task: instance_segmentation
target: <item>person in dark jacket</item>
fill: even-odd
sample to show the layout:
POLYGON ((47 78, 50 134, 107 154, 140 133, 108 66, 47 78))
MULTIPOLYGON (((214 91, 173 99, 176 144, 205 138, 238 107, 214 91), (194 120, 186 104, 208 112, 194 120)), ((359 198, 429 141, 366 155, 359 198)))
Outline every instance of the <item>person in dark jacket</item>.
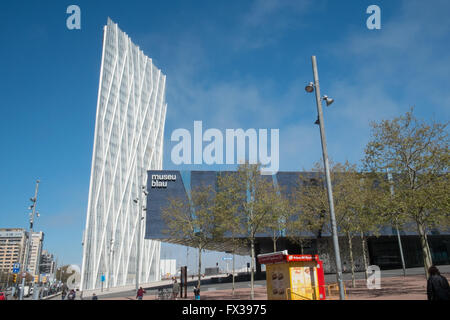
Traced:
POLYGON ((200 289, 196 286, 195 285, 193 290, 194 294, 194 299, 196 300, 200 300, 200 289))
POLYGON ((431 266, 428 271, 429 277, 427 283, 427 292, 428 300, 450 300, 450 289, 449 284, 447 279, 441 275, 437 267, 431 266))
POLYGON ((69 293, 67 297, 69 301, 70 300, 75 300, 76 296, 76 291, 72 289, 69 293))

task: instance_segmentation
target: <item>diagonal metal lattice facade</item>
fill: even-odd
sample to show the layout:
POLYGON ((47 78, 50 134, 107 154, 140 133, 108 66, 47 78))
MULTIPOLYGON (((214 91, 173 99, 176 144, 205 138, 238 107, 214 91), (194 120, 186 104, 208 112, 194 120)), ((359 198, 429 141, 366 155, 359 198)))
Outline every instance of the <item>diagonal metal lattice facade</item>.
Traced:
POLYGON ((136 284, 136 263, 140 264, 139 283, 146 283, 159 280, 160 242, 151 240, 144 240, 145 217, 139 233, 139 215, 144 200, 141 188, 146 185, 148 169, 162 169, 163 137, 167 105, 165 101, 165 75, 153 65, 152 60, 146 56, 110 18, 104 28, 102 57, 97 107, 93 153, 86 223, 83 239, 83 258, 80 290, 99 289, 103 284, 104 288, 136 284), (139 263, 137 262, 138 250, 137 245, 140 241, 141 246, 139 263), (138 198, 142 199, 138 205, 133 201, 138 198), (137 240, 139 234, 141 241, 137 240))

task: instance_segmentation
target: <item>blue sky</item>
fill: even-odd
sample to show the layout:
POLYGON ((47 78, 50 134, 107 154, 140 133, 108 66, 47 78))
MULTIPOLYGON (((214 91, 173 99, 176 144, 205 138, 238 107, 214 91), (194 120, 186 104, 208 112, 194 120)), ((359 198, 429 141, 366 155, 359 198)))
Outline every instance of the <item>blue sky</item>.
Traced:
MULTIPOLYGON (((170 140, 171 132, 179 127, 193 130, 193 120, 203 120, 203 128, 270 128, 280 129, 280 170, 290 171, 308 169, 321 155, 318 127, 313 124, 316 118, 314 98, 304 92, 304 85, 312 80, 310 55, 317 55, 322 93, 333 97, 337 101, 324 111, 329 153, 334 161, 360 161, 370 133, 369 121, 377 121, 404 114, 412 105, 420 118, 448 121, 450 113, 450 19, 450 2, 445 0, 347 1, 316 0, 292 1, 255 0, 249 1, 17 1, 3 0, 0 11, 0 137, 0 227, 28 227, 27 216, 28 199, 33 195, 35 179, 41 179, 38 207, 41 214, 35 226, 46 233, 45 248, 54 253, 65 263, 81 264, 81 238, 85 223, 102 43, 102 29, 109 15, 128 34, 167 76, 166 97, 168 105, 165 136, 164 169, 222 169, 208 166, 177 166, 171 163, 170 152, 174 144, 170 140), (366 7, 375 3, 381 7, 382 30, 366 29, 366 7), (66 9, 71 3, 81 7, 81 30, 68 30, 66 9)), ((166 256, 178 254, 172 246, 166 256)))

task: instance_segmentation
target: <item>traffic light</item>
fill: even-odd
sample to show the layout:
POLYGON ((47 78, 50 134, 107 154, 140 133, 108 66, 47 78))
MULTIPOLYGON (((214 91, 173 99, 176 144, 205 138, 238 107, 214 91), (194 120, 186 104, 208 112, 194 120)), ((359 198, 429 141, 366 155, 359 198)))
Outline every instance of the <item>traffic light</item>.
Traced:
POLYGON ((13 274, 13 282, 16 283, 17 279, 17 274, 13 274))

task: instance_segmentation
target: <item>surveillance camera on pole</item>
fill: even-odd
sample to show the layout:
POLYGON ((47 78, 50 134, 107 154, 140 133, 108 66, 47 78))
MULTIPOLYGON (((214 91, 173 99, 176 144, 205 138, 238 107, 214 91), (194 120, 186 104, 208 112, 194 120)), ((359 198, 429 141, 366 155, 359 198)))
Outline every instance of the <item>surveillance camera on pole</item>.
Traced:
MULTIPOLYGON (((33 202, 32 206, 32 211, 30 215, 30 222, 29 235, 27 241, 27 245, 25 255, 25 262, 23 265, 22 270, 22 274, 28 272, 29 268, 29 261, 32 242, 33 227, 35 214, 36 214, 36 206, 39 184, 40 180, 37 180, 36 183, 35 194, 33 198, 30 198, 30 201, 33 202)), ((22 279, 20 294, 19 299, 23 300, 26 276, 23 276, 22 279)))
POLYGON ((322 99, 323 100, 325 101, 327 106, 330 106, 334 101, 334 99, 330 98, 326 95, 324 95, 322 99))

